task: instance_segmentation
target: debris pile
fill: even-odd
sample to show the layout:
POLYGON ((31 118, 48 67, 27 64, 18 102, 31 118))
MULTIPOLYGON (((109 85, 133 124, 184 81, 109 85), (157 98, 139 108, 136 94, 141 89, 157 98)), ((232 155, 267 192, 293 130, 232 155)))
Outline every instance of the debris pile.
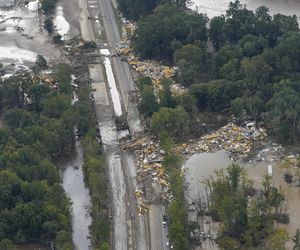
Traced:
POLYGON ((75 55, 89 54, 89 55, 95 51, 97 47, 97 45, 95 42, 91 41, 86 41, 82 38, 75 37, 65 42, 64 50, 67 55, 72 55, 77 56, 75 55))
POLYGON ((133 68, 135 70, 141 75, 150 77, 153 80, 155 89, 156 88, 160 88, 160 80, 163 78, 171 79, 175 75, 175 71, 174 68, 168 66, 160 65, 159 63, 147 60, 142 61, 133 56, 127 59, 129 63, 133 68))
POLYGON ((128 61, 128 62, 133 68, 135 70, 141 75, 150 77, 153 81, 156 88, 160 88, 160 79, 165 78, 170 79, 174 77, 175 73, 175 68, 163 65, 153 61, 147 60, 141 60, 135 56, 132 49, 130 40, 136 28, 135 24, 123 18, 122 17, 123 26, 122 41, 117 44, 117 48, 116 50, 117 54, 123 56, 123 59, 128 61))
POLYGON ((161 163, 165 154, 164 150, 161 150, 158 144, 153 142, 154 141, 150 141, 141 149, 136 151, 139 158, 137 162, 138 170, 138 182, 150 180, 152 184, 159 188, 158 192, 161 199, 170 202, 172 199, 172 195, 169 184, 167 180, 168 176, 163 168, 161 163))
POLYGON ((276 162, 283 158, 284 158, 285 154, 286 154, 284 149, 282 145, 275 143, 271 143, 271 145, 269 145, 264 148, 258 152, 255 159, 253 160, 255 161, 276 162))
MULTIPOLYGON (((123 142, 122 150, 127 150, 135 153, 137 157, 137 164, 138 168, 137 173, 137 180, 139 188, 135 193, 135 195, 138 201, 139 213, 142 214, 149 210, 149 206, 157 197, 162 200, 167 202, 171 202, 173 198, 168 181, 168 175, 162 166, 162 163, 165 153, 159 146, 159 144, 154 142, 148 137, 142 137, 123 142), (152 192, 144 191, 140 191, 148 185, 151 188, 152 192), (153 198, 151 197, 152 193, 155 194, 153 198), (147 192, 147 199, 144 193, 147 192)), ((181 144, 175 148, 176 152, 183 155, 190 155, 199 152, 205 152, 218 150, 222 149, 227 151, 231 155, 232 159, 239 159, 246 158, 251 150, 254 142, 264 139, 267 135, 266 130, 262 128, 257 128, 252 124, 248 124, 244 127, 238 126, 230 122, 229 124, 210 134, 203 136, 198 141, 192 140, 186 143, 181 144)), ((281 146, 276 144, 273 148, 279 150, 280 150, 281 146)))
POLYGON ((138 209, 140 214, 146 213, 149 209, 149 205, 154 202, 157 198, 170 203, 173 197, 170 189, 170 185, 168 182, 168 176, 163 167, 161 163, 165 154, 164 150, 161 150, 158 143, 154 143, 150 138, 144 136, 144 138, 133 140, 129 143, 128 142, 124 144, 123 149, 127 150, 134 151, 137 157, 137 168, 138 166, 137 175, 137 183, 141 188, 135 191, 135 195, 137 199, 138 203, 138 209), (141 191, 145 185, 152 189, 150 193, 147 192, 147 199, 146 199, 143 191, 141 191))
POLYGON ((262 128, 257 129, 255 126, 251 126, 241 127, 236 125, 230 122, 229 124, 210 134, 201 137, 199 141, 189 144, 182 144, 177 148, 177 152, 185 155, 188 154, 192 154, 196 152, 205 152, 223 149, 230 153, 233 158, 244 158, 248 155, 251 150, 253 146, 253 142, 264 139, 267 135, 266 130, 262 128))
POLYGON ((143 191, 139 189, 138 188, 135 192, 135 195, 137 199, 138 208, 138 212, 140 216, 141 215, 149 211, 149 207, 148 203, 145 198, 143 191))
POLYGON ((121 20, 123 24, 122 29, 122 39, 117 45, 117 50, 116 48, 117 54, 127 56, 132 55, 131 41, 130 40, 136 28, 136 25, 133 23, 129 21, 124 18, 121 19, 121 20))

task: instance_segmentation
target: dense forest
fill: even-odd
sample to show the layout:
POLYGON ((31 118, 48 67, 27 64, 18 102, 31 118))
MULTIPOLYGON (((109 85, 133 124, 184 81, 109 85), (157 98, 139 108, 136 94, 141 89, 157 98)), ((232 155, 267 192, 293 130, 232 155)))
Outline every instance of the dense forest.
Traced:
MULTIPOLYGON (((168 83, 162 82, 164 88, 159 95, 153 95, 152 87, 148 80, 141 79, 140 84, 142 88, 142 100, 140 104, 140 111, 147 117, 152 117, 152 125, 153 131, 166 131, 175 138, 198 132, 203 112, 217 112, 229 109, 238 122, 248 119, 258 122, 262 121, 277 139, 283 142, 292 143, 296 142, 300 133, 300 101, 299 97, 300 41, 299 27, 296 16, 287 16, 280 14, 270 15, 267 8, 263 6, 258 8, 254 11, 249 10, 238 1, 230 4, 225 15, 217 16, 209 20, 205 15, 196 13, 185 8, 184 4, 172 1, 165 1, 155 2, 146 8, 140 1, 136 0, 133 8, 124 12, 126 17, 136 20, 137 18, 132 12, 144 13, 138 17, 136 31, 132 39, 133 46, 135 53, 143 59, 155 59, 178 68, 175 81, 187 87, 188 91, 182 95, 168 96, 168 83), (142 5, 148 10, 143 12, 138 11, 142 5), (174 115, 179 118, 174 122, 174 115), (167 97, 167 101, 161 100, 167 97)), ((130 2, 123 0, 119 0, 120 4, 130 2)))
POLYGON ((75 113, 71 101, 72 97, 71 74, 70 67, 62 63, 57 63, 54 68, 53 78, 57 83, 52 85, 44 81, 40 76, 39 72, 47 67, 47 62, 39 56, 32 72, 19 72, 0 82, 0 107, 3 120, 3 124, 0 129, 0 239, 7 245, 8 239, 16 243, 21 243, 33 240, 43 243, 53 242, 62 249, 72 249, 71 233, 70 202, 66 196, 60 182, 58 170, 53 163, 53 159, 63 154, 67 154, 72 150, 74 143, 74 135, 75 113))

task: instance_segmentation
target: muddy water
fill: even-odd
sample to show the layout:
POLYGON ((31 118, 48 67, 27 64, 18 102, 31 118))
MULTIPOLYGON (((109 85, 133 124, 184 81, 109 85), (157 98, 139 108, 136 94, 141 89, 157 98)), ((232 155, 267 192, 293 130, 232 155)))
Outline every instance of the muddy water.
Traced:
MULTIPOLYGON (((284 227, 288 232, 290 237, 294 236, 297 229, 300 229, 300 188, 296 185, 298 183, 288 184, 284 181, 283 177, 285 170, 277 164, 273 164, 273 169, 272 184, 283 192, 285 196, 286 201, 284 206, 290 218, 290 222, 285 225, 280 224, 277 226, 284 227)), ((257 188, 262 188, 263 179, 267 172, 267 166, 269 163, 261 162, 252 167, 248 166, 247 168, 249 176, 254 182, 254 186, 257 188)), ((294 245, 290 239, 286 245, 286 250, 292 250, 294 245)), ((295 175, 294 177, 295 181, 297 178, 295 175)))
POLYGON ((38 1, 32 1, 27 6, 23 5, 19 5, 11 9, 4 10, 0 8, 0 39, 1 43, 0 50, 0 57, 1 61, 4 65, 12 63, 18 65, 29 64, 35 60, 37 54, 41 54, 47 58, 54 57, 58 57, 60 53, 59 49, 50 42, 50 38, 47 33, 42 27, 42 20, 38 14, 37 5, 38 1))
POLYGON ((220 150, 214 153, 201 153, 192 155, 185 163, 186 174, 185 175, 185 180, 188 186, 187 195, 187 200, 190 202, 197 200, 205 194, 205 187, 202 181, 211 176, 213 176, 215 171, 220 169, 225 168, 232 163, 229 158, 225 151, 220 150))
MULTIPOLYGON (((297 185, 297 183, 289 184, 285 183, 283 177, 285 170, 280 167, 277 163, 273 162, 272 163, 261 161, 254 164, 246 163, 238 163, 247 169, 246 170, 250 179, 252 179, 256 188, 261 189, 264 177, 268 172, 268 165, 272 164, 273 167, 272 184, 284 193, 286 200, 284 208, 290 217, 290 223, 286 225, 280 224, 277 226, 286 228, 290 237, 294 236, 297 228, 300 228, 300 189, 297 185)), ((197 201, 205 195, 205 189, 202 181, 211 176, 213 176, 215 171, 226 167, 232 163, 224 150, 213 153, 201 153, 192 155, 185 163, 185 171, 186 169, 185 179, 187 187, 186 194, 186 198, 189 204, 194 201, 197 201)), ((204 242, 206 245, 204 249, 217 249, 215 245, 213 246, 208 242, 204 242)), ((286 245, 286 250, 292 249, 294 243, 290 240, 286 245)), ((206 231, 205 227, 200 230, 206 231)), ((296 175, 293 179, 297 179, 296 175)))
MULTIPOLYGON (((269 8, 271 14, 281 13, 287 15, 294 15, 300 16, 300 0, 240 0, 241 4, 246 4, 248 9, 254 10, 258 7, 263 5, 269 8)), ((198 8, 199 13, 206 13, 210 18, 221 14, 225 14, 229 3, 234 0, 191 0, 191 8, 195 9, 198 8)))
POLYGON ((82 147, 78 140, 76 143, 76 150, 71 156, 64 160, 60 160, 58 164, 62 171, 62 176, 63 186, 67 195, 71 199, 72 205, 72 224, 73 234, 72 236, 74 245, 76 250, 86 250, 90 249, 91 243, 89 237, 89 226, 91 225, 90 206, 90 194, 88 189, 85 185, 84 181, 84 177, 82 169, 83 161, 83 152, 82 147))

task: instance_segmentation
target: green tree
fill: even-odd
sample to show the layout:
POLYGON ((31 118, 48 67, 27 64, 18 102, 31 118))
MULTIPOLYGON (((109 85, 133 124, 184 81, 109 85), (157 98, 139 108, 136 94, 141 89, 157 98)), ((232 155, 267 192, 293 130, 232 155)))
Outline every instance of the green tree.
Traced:
POLYGON ((144 58, 152 58, 160 60, 164 60, 173 61, 173 53, 178 47, 173 45, 180 43, 183 44, 192 43, 197 40, 202 41, 207 41, 207 30, 206 28, 207 18, 200 14, 192 13, 188 13, 181 9, 179 9, 174 5, 168 4, 158 6, 153 14, 141 19, 138 23, 133 39, 133 45, 135 52, 144 58))
POLYGON ((40 70, 47 69, 48 65, 47 67, 47 62, 45 58, 41 55, 37 55, 35 63, 35 67, 40 71, 40 70))
POLYGON ((243 104, 246 111, 248 115, 252 116, 251 117, 254 121, 256 123, 258 119, 260 113, 263 111, 264 105, 261 95, 258 91, 255 95, 251 96, 246 96, 248 95, 243 96, 243 104))
POLYGON ((57 1, 58 0, 42 0, 41 3, 41 9, 47 14, 49 14, 53 12, 55 8, 57 1))
POLYGON ((151 86, 145 85, 142 91, 141 100, 138 105, 138 107, 139 111, 145 115, 147 117, 151 117, 153 113, 158 111, 159 107, 159 104, 151 86))
POLYGON ((286 86, 276 91, 272 99, 270 100, 269 105, 271 106, 270 121, 270 126, 272 130, 276 136, 283 140, 292 142, 296 142, 299 134, 299 130, 300 100, 298 92, 297 92, 290 87, 286 86))
POLYGON ((300 230, 298 229, 297 229, 295 234, 293 238, 292 237, 292 241, 294 242, 294 245, 293 250, 300 250, 300 230))
POLYGON ((213 44, 214 48, 218 50, 221 47, 225 44, 226 40, 226 38, 224 32, 225 20, 225 16, 221 15, 222 16, 217 16, 212 18, 210 21, 209 25, 210 25, 209 33, 209 37, 213 44))
POLYGON ((175 101, 172 95, 172 93, 170 87, 171 82, 167 79, 162 79, 161 82, 162 87, 163 85, 163 90, 159 92, 160 96, 160 105, 163 107, 174 108, 175 106, 175 101))
POLYGON ((239 249, 240 245, 238 241, 229 237, 225 237, 227 236, 223 237, 218 241, 218 244, 221 249, 228 250, 239 249))
POLYGON ((4 121, 7 126, 12 129, 21 128, 23 128, 28 126, 32 126, 34 123, 34 118, 31 113, 25 110, 19 109, 12 109, 4 113, 4 121))
POLYGON ((144 89, 142 88, 146 85, 152 86, 152 79, 149 77, 139 77, 138 79, 138 83, 141 89, 144 89))
POLYGON ((236 98, 230 102, 230 106, 231 106, 230 108, 232 113, 237 120, 240 121, 242 117, 244 112, 244 108, 243 101, 241 97, 237 97, 239 98, 236 98))
POLYGON ((270 245, 271 249, 278 250, 282 250, 286 249, 285 245, 289 238, 288 236, 288 232, 284 229, 282 228, 278 228, 280 229, 276 229, 272 236, 270 238, 270 245))
POLYGON ((44 111, 45 114, 50 117, 57 118, 61 117, 63 113, 69 109, 70 107, 71 99, 69 96, 56 94, 51 94, 53 95, 49 96, 45 102, 44 111))
POLYGON ((7 239, 4 239, 0 241, 0 250, 16 250, 16 248, 11 240, 7 239))
POLYGON ((131 20, 137 21, 140 17, 148 14, 151 13, 160 1, 158 0, 117 0, 119 9, 125 17, 131 20))
POLYGON ((245 56, 250 57, 254 56, 261 53, 264 49, 268 47, 268 40, 261 37, 259 37, 251 35, 246 35, 238 42, 240 47, 242 47, 244 52, 245 56))
POLYGON ((188 112, 194 115, 195 114, 197 113, 197 109, 196 104, 197 101, 195 97, 188 92, 184 93, 182 93, 175 96, 175 100, 177 105, 181 106, 188 112))
POLYGON ((54 32, 54 27, 52 18, 49 18, 49 17, 45 19, 44 23, 44 27, 50 35, 51 34, 54 32))
POLYGON ((40 84, 34 84, 36 85, 31 86, 28 92, 29 95, 32 100, 33 104, 33 107, 36 112, 41 112, 44 108, 44 104, 46 100, 46 94, 50 92, 50 88, 48 86, 40 84))
POLYGON ((57 78, 59 90, 61 94, 71 95, 72 91, 71 80, 71 69, 70 65, 63 63, 57 63, 59 64, 55 65, 55 74, 57 78))
POLYGON ((188 133, 189 129, 188 120, 188 115, 184 109, 179 106, 174 109, 168 108, 163 107, 157 112, 153 114, 151 124, 151 129, 152 133, 158 136, 161 134, 159 133, 165 132, 170 136, 176 138, 176 139, 182 137, 188 133))
POLYGON ((198 46, 189 44, 183 46, 175 51, 174 56, 174 60, 178 67, 179 67, 179 71, 177 75, 178 81, 185 86, 189 86, 200 81, 204 81, 208 79, 207 58, 206 52, 205 48, 201 48, 198 46))

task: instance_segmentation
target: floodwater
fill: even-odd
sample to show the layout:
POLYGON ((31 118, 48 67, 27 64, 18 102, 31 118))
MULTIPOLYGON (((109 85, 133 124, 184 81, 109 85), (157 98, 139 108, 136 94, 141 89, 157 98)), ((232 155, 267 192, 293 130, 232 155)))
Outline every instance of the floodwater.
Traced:
POLYGON ((105 49, 101 49, 100 52, 104 57, 105 55, 104 64, 105 68, 111 96, 113 104, 114 112, 115 115, 117 116, 121 116, 122 114, 122 110, 121 106, 120 97, 119 93, 117 89, 115 80, 111 64, 111 62, 108 56, 110 55, 110 54, 109 50, 105 49))
POLYGON ((211 176, 214 176, 215 171, 224 168, 228 166, 232 163, 229 158, 225 151, 221 150, 214 153, 200 153, 192 155, 189 159, 185 162, 184 167, 186 171, 185 180, 188 186, 188 189, 186 193, 188 202, 192 202, 198 200, 205 195, 205 185, 201 182, 203 181, 211 176))
MULTIPOLYGON (((286 200, 284 204, 284 208, 286 212, 290 217, 290 223, 285 225, 281 224, 278 224, 279 227, 284 227, 288 232, 290 237, 294 237, 297 228, 300 228, 300 209, 299 211, 300 203, 300 189, 297 185, 297 182, 290 184, 285 183, 283 178, 285 170, 280 167, 278 163, 274 162, 270 163, 271 162, 259 161, 261 162, 250 163, 240 162, 239 164, 245 168, 250 179, 252 179, 255 187, 261 190, 264 176, 268 173, 268 165, 272 164, 273 169, 272 174, 272 184, 280 190, 285 196, 286 200)), ((199 201, 201 199, 205 196, 205 187, 203 181, 211 176, 214 176, 215 171, 226 167, 232 163, 225 151, 218 151, 214 153, 200 153, 192 155, 185 163, 184 166, 186 172, 185 177, 185 181, 187 186, 186 197, 188 204, 199 201)), ((205 241, 205 249, 215 250, 217 246, 205 241)), ((294 246, 291 240, 286 243, 286 249, 289 250, 294 246)), ((190 220, 196 220, 192 210, 189 215, 190 220)), ((205 224, 204 222, 202 230, 206 232, 205 224)), ((297 180, 296 175, 293 179, 297 180)), ((211 222, 210 226, 214 226, 211 222)), ((206 218, 205 220, 210 220, 206 218)))
POLYGON ((1 43, 0 50, 0 60, 4 65, 4 69, 9 71, 5 73, 11 73, 11 64, 13 63, 17 69, 26 65, 31 65, 35 60, 37 54, 41 54, 47 59, 54 57, 58 57, 60 53, 59 49, 50 43, 50 38, 47 33, 43 28, 42 19, 38 12, 38 1, 37 0, 29 2, 27 5, 21 3, 13 8, 4 10, 0 9, 0 39, 1 43))
POLYGON ((82 168, 83 162, 83 150, 81 145, 79 141, 76 141, 76 145, 75 152, 71 156, 66 159, 60 160, 58 164, 62 171, 62 176, 63 186, 65 191, 67 195, 71 200, 72 204, 72 226, 73 234, 72 236, 74 245, 76 250, 87 250, 91 249, 91 242, 89 238, 89 226, 91 225, 90 206, 90 195, 89 190, 86 186, 84 182, 84 176, 82 168))
MULTIPOLYGON (((281 13, 287 15, 295 15, 300 16, 300 0, 240 0, 241 3, 246 5, 248 9, 254 10, 258 7, 263 5, 269 8, 271 14, 281 13)), ((191 8, 196 9, 197 7, 199 13, 206 13, 209 18, 211 18, 218 15, 225 14, 228 7, 229 3, 235 0, 191 0, 191 8)))
POLYGON ((217 231, 218 225, 212 221, 210 217, 198 217, 197 214, 199 210, 198 205, 201 200, 206 200, 205 190, 205 186, 202 182, 206 179, 215 176, 215 171, 219 170, 228 166, 232 163, 226 152, 222 150, 216 152, 200 153, 192 155, 184 164, 185 172, 185 181, 187 186, 187 190, 185 191, 186 199, 189 205, 187 210, 189 211, 188 216, 189 220, 199 223, 199 231, 203 232, 208 238, 202 240, 202 246, 196 249, 214 250, 218 250, 218 247, 216 243, 210 239, 209 235, 212 236, 217 236, 217 231))
MULTIPOLYGON (((275 163, 273 163, 272 180, 272 184, 280 190, 284 195, 286 200, 284 205, 284 209, 286 209, 286 213, 289 214, 290 219, 289 223, 285 225, 281 224, 277 225, 280 227, 284 227, 288 232, 290 237, 294 236, 297 229, 300 229, 300 209, 299 211, 300 205, 300 188, 297 182, 291 184, 287 184, 284 180, 283 175, 284 177, 285 170, 275 163)), ((268 163, 264 162, 260 162, 253 166, 247 166, 249 176, 254 182, 254 186, 257 188, 262 188, 263 178, 267 173, 268 163)), ((293 243, 290 239, 286 245, 286 249, 289 250, 293 249, 293 243)), ((294 181, 298 177, 294 176, 294 181)))
POLYGON ((34 62, 36 58, 36 53, 35 53, 32 51, 27 50, 19 48, 15 46, 11 46, 7 47, 3 46, 0 46, 0 59, 12 59, 16 60, 21 63, 24 61, 34 62))

